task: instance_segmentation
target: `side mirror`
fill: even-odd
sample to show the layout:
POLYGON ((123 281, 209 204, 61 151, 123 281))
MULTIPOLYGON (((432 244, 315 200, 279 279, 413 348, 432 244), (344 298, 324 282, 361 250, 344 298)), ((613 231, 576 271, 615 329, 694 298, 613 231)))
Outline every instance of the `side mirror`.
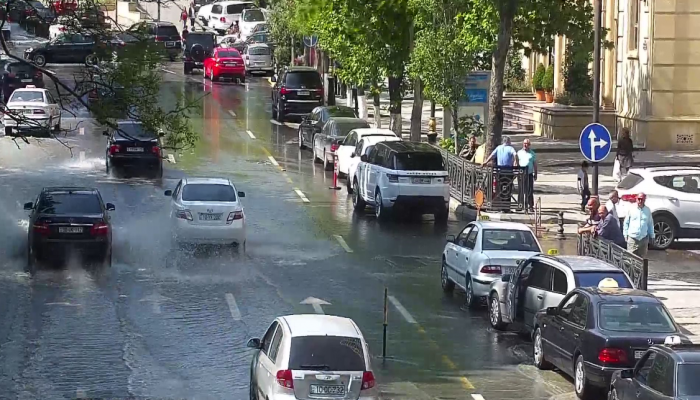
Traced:
POLYGON ((511 278, 511 274, 503 274, 501 277, 501 281, 506 283, 510 281, 511 278))
POLYGON ((623 369, 620 374, 621 378, 626 379, 632 379, 634 374, 634 373, 633 369, 623 369))
POLYGON ((24 210, 32 210, 34 207, 33 202, 28 202, 23 204, 25 205, 23 206, 24 210))
POLYGON ((244 198, 246 196, 244 191, 238 191, 238 195, 239 197, 244 198))
POLYGON ((106 206, 106 210, 109 211, 114 211, 116 208, 114 204, 110 203, 106 203, 105 206, 106 206))
POLYGON ((172 192, 173 194, 172 190, 166 190, 165 192, 164 190, 164 195, 169 197, 172 196, 172 192))
POLYGON ((367 155, 362 155, 360 158, 361 161, 363 162, 367 162, 368 158, 367 155))
POLYGON ((102 136, 109 136, 109 132, 108 130, 104 130, 102 134, 104 135, 102 136))
POLYGON ((351 158, 355 158, 356 156, 356 155, 353 151, 350 155, 351 158))
POLYGON ((270 79, 270 81, 274 83, 275 82, 277 82, 277 78, 274 76, 273 75, 270 79))
POLYGON ((550 316, 554 316, 558 315, 558 308, 556 307, 548 307, 546 310, 546 315, 550 316))
POLYGON ((252 338, 247 342, 247 346, 248 348, 261 349, 261 340, 258 338, 252 338))
POLYGON ((454 243, 456 239, 455 236, 456 235, 448 235, 446 239, 448 243, 454 243))

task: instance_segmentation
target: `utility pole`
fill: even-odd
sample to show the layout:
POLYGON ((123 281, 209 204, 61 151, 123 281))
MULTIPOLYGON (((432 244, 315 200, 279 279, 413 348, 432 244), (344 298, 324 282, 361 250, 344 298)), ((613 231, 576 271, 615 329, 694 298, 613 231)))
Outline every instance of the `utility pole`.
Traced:
POLYGON ((160 22, 161 20, 161 0, 157 0, 157 21, 160 22))
MULTIPOLYGON (((594 19, 594 51, 593 74, 593 123, 600 123, 600 96, 601 81, 601 53, 602 7, 602 0, 595 0, 594 19)), ((592 195, 598 198, 599 174, 599 162, 593 163, 592 195)))

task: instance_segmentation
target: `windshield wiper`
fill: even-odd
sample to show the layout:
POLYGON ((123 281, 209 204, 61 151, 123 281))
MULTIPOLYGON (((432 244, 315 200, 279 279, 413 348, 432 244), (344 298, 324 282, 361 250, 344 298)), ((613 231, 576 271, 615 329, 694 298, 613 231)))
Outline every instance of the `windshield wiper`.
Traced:
POLYGON ((301 364, 299 367, 304 370, 315 370, 328 371, 331 369, 330 366, 323 364, 301 364))

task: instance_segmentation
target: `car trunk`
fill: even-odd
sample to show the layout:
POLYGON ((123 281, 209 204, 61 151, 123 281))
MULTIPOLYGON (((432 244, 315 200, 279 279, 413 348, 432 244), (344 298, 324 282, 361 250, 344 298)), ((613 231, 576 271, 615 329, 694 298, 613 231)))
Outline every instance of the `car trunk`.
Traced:
POLYGON ((332 372, 301 370, 292 370, 292 374, 294 383, 294 393, 297 399, 333 398, 334 399, 358 399, 361 390, 363 371, 336 371, 332 372))
POLYGON ((176 48, 180 42, 181 38, 179 33, 176 27, 172 26, 158 26, 156 32, 156 42, 163 42, 166 48, 176 48))
POLYGON ((312 72, 291 72, 287 74, 284 84, 284 94, 289 102, 295 100, 304 101, 315 100, 320 101, 322 95, 323 89, 319 74, 314 71, 312 72))
POLYGON ((34 67, 33 66, 20 63, 9 64, 8 71, 10 75, 6 77, 10 80, 8 81, 15 84, 19 83, 24 84, 31 84, 35 78, 40 80, 41 76, 41 72, 34 67))
POLYGON ((115 136, 114 143, 115 146, 119 146, 119 153, 123 154, 127 154, 134 157, 146 157, 151 158, 155 156, 160 156, 160 149, 156 138, 150 139, 134 137, 132 138, 126 138, 119 136, 115 136))
POLYGON ((268 67, 272 66, 272 60, 270 48, 262 48, 250 48, 248 54, 249 63, 250 67, 268 67))
MULTIPOLYGON (((627 357, 627 362, 611 364, 603 364, 607 366, 622 368, 633 368, 637 362, 652 344, 663 344, 667 336, 676 335, 675 333, 648 333, 638 332, 634 333, 628 332, 617 332, 605 330, 606 339, 605 347, 619 349, 624 351, 627 357)), ((598 352, 603 349, 594 349, 598 352)), ((597 363, 600 364, 599 360, 597 363)))
POLYGON ((241 211, 241 207, 235 202, 211 202, 189 201, 183 201, 182 205, 191 212, 193 220, 189 223, 196 225, 219 226, 226 225, 229 214, 236 211, 241 211))
POLYGON ((510 274, 513 272, 520 262, 534 255, 538 254, 537 252, 521 251, 511 251, 489 250, 481 252, 489 258, 489 265, 497 265, 501 266, 502 274, 510 274))
POLYGON ((48 231, 46 236, 50 239, 57 240, 73 240, 77 241, 84 240, 91 240, 104 232, 93 229, 93 225, 105 222, 102 214, 84 215, 74 215, 70 214, 64 215, 43 214, 36 220, 35 225, 44 225, 48 226, 48 231))

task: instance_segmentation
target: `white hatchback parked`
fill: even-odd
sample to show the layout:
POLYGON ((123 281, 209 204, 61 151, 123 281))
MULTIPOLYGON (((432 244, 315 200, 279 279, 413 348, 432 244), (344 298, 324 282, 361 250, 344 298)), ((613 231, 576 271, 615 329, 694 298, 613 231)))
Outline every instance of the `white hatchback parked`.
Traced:
POLYGON ((373 128, 358 128, 349 132, 336 151, 338 162, 339 173, 342 175, 349 175, 352 159, 351 155, 355 153, 360 154, 356 152, 356 148, 359 141, 365 137, 380 138, 384 139, 389 138, 397 138, 396 134, 391 129, 373 128))
POLYGON ((380 397, 370 362, 369 348, 360 330, 353 320, 343 317, 311 314, 313 315, 292 315, 275 318, 262 339, 250 339, 247 346, 258 350, 251 361, 250 382, 250 399, 261 400, 297 400, 330 399, 376 400, 380 397))
POLYGON ((246 224, 244 210, 239 198, 245 197, 245 192, 237 191, 230 179, 220 178, 184 178, 179 182, 174 190, 166 190, 165 195, 171 197, 171 211, 170 215, 173 227, 174 239, 179 243, 208 244, 232 244, 242 247, 245 251, 246 233, 246 224))

